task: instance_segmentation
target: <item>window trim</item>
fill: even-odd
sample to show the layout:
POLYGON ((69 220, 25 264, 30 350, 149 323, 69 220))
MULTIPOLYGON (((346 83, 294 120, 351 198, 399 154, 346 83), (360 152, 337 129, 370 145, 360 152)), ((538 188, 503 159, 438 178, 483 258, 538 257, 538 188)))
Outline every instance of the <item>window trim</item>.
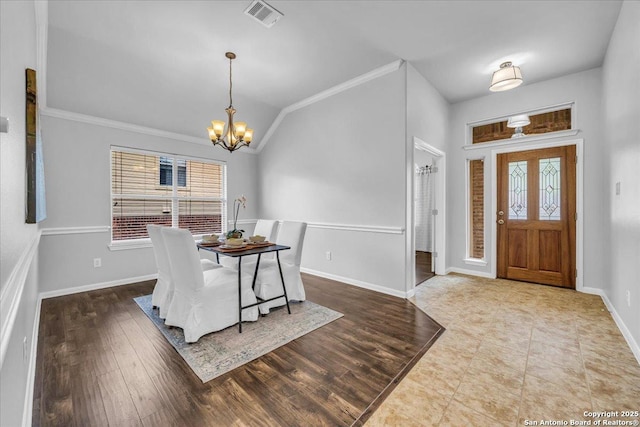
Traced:
MULTIPOLYGON (((107 247, 111 250, 116 250, 135 249, 151 247, 151 242, 148 237, 136 239, 113 240, 113 211, 112 207, 114 195, 112 182, 113 172, 113 166, 112 157, 114 152, 121 152, 144 155, 163 157, 167 157, 178 160, 193 161, 218 165, 222 167, 222 197, 188 197, 179 194, 179 190, 190 187, 177 187, 177 174, 172 173, 172 192, 170 196, 126 195, 141 198, 166 199, 171 201, 172 209, 172 227, 177 228, 179 212, 178 213, 177 205, 180 200, 186 200, 219 201, 222 203, 221 212, 221 232, 226 233, 228 227, 227 220, 227 162, 219 160, 167 152, 162 152, 115 145, 111 145, 108 158, 109 164, 109 189, 110 197, 109 201, 110 213, 110 242, 107 247)), ((193 234, 194 239, 201 238, 202 234, 193 234)), ((161 188, 166 188, 167 186, 161 186, 157 185, 161 188)), ((174 170, 176 166, 176 162, 174 162, 174 170)))

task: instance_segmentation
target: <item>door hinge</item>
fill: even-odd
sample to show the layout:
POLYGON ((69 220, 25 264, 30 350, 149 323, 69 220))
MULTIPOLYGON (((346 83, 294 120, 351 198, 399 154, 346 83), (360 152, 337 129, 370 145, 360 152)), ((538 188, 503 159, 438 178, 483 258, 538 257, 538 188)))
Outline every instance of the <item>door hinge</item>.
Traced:
POLYGON ((433 209, 432 211, 432 215, 438 215, 438 211, 437 209, 433 209))
POLYGON ((576 211, 574 214, 574 221, 577 221, 578 220, 578 216, 576 211))
POLYGON ((578 157, 576 154, 575 158, 575 162, 577 165, 578 161, 578 157))
POLYGON ((578 271, 576 268, 575 273, 575 278, 579 277, 578 276, 578 271))

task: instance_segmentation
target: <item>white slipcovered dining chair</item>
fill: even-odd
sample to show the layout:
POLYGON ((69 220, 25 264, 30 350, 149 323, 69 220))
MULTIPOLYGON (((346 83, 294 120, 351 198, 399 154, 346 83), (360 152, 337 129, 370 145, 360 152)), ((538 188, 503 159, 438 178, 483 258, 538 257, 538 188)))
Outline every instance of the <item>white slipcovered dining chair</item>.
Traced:
MULTIPOLYGON (((147 231, 152 243, 155 258, 158 272, 158 278, 152 296, 152 305, 159 308, 159 317, 165 319, 173 293, 173 286, 169 261, 161 229, 165 227, 155 224, 147 224, 147 231)), ((202 270, 209 270, 222 267, 216 263, 207 259, 200 260, 202 270)))
MULTIPOLYGON (((280 227, 276 241, 276 244, 290 246, 290 250, 279 251, 279 257, 284 281, 289 301, 304 301, 306 297, 304 288, 300 273, 300 267, 302 251, 307 224, 303 222, 284 221, 280 227)), ((264 260, 261 258, 257 274, 255 293, 259 298, 268 299, 282 294, 282 283, 276 259, 268 259, 264 260)), ((285 298, 283 297, 260 305, 260 312, 264 314, 269 313, 270 308, 281 306, 286 304, 285 298)))
MULTIPOLYGON (((272 220, 258 219, 254 230, 253 235, 265 236, 265 241, 273 242, 276 238, 276 233, 278 221, 272 220)), ((243 257, 242 262, 243 270, 252 272, 256 262, 257 256, 249 256, 243 257), (245 270, 245 266, 249 268, 245 270)), ((237 259, 230 257, 223 257, 220 258, 220 264, 226 267, 237 269, 237 259)), ((262 256, 262 259, 269 258, 273 258, 273 254, 267 254, 262 256)))
MULTIPOLYGON (((224 267, 203 271, 197 249, 190 232, 184 229, 163 228, 162 232, 171 268, 171 275, 174 286, 174 292, 165 321, 166 325, 179 327, 183 329, 186 343, 197 342, 203 335, 223 329, 238 323, 240 310, 238 294, 239 290, 238 272, 224 267)), ((243 274, 241 282, 242 305, 249 305, 257 302, 252 286, 252 277, 248 274, 243 274)), ((258 317, 258 310, 256 306, 242 310, 242 321, 255 321, 258 317)))

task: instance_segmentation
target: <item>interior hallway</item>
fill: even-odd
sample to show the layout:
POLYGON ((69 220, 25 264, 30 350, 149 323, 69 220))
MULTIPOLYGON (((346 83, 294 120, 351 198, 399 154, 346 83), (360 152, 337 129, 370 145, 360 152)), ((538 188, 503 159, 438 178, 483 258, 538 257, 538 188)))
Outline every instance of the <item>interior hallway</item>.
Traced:
MULTIPOLYGON (((640 366, 600 297, 564 289, 513 281, 488 279, 451 274, 434 278, 417 288, 414 303, 446 328, 445 332, 413 368, 368 421, 367 426, 522 426, 526 420, 583 420, 585 411, 640 411, 640 366)), ((621 420, 638 421, 639 417, 621 418, 621 420)))

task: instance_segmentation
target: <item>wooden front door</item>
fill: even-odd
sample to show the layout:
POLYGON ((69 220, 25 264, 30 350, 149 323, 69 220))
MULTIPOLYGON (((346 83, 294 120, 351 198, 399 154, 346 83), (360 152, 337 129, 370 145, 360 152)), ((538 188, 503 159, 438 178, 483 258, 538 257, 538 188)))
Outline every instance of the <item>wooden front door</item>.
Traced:
POLYGON ((498 198, 497 203, 498 251, 498 277, 552 285, 575 289, 576 265, 575 235, 576 225, 576 156, 575 145, 502 154, 498 155, 498 198))

